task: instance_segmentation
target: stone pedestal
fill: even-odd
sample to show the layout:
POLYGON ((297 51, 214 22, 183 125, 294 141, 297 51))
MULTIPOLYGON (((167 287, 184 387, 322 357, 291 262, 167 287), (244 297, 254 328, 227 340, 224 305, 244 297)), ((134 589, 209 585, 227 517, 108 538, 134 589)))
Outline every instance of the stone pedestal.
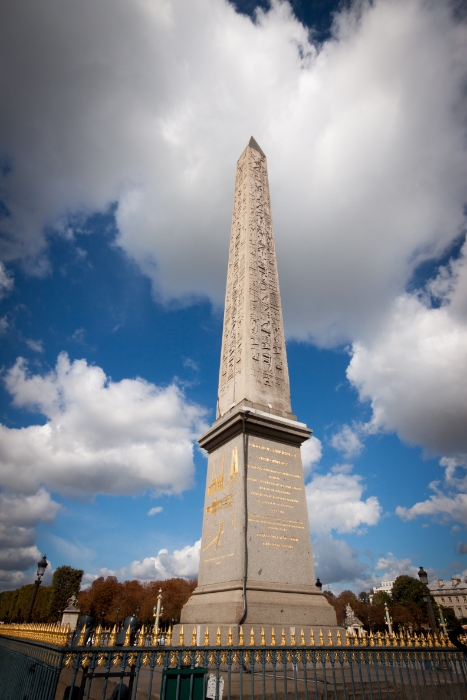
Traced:
POLYGON ((78 619, 80 615, 80 611, 77 605, 77 600, 76 596, 72 596, 68 601, 68 607, 63 611, 61 621, 62 626, 69 624, 70 626, 70 631, 74 632, 77 626, 78 619))

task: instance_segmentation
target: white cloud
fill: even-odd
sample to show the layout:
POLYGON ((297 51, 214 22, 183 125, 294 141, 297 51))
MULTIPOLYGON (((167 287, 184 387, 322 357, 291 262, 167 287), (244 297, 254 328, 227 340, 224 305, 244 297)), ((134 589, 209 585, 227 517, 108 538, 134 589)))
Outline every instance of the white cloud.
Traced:
POLYGON ((455 520, 467 525, 467 494, 463 493, 459 493, 451 496, 441 492, 434 484, 429 485, 435 490, 435 494, 431 496, 427 500, 416 503, 410 508, 399 506, 396 509, 396 514, 404 520, 412 520, 419 516, 433 516, 442 522, 446 522, 450 520, 455 520))
POLYGON ((197 540, 193 545, 188 545, 170 554, 167 549, 160 549, 156 557, 147 557, 132 562, 127 566, 112 570, 105 568, 100 569, 97 574, 88 574, 83 577, 83 584, 88 585, 99 576, 115 575, 120 580, 162 580, 175 577, 192 578, 197 576, 199 567, 200 549, 201 540, 197 540))
POLYGON ((41 488, 34 494, 25 496, 21 494, 0 491, 0 590, 30 583, 31 575, 25 575, 21 573, 37 563, 40 558, 41 554, 35 544, 36 535, 35 527, 39 522, 49 523, 53 521, 61 507, 58 503, 54 501, 46 490, 41 488))
POLYGON ((168 0, 163 3, 116 0, 86 3, 25 0, 21 5, 11 0, 5 5, 0 44, 7 57, 8 70, 2 74, 2 92, 11 96, 3 111, 4 150, 11 158, 11 169, 3 185, 11 215, 4 223, 7 257, 39 254, 45 244, 44 225, 56 225, 68 231, 67 213, 88 213, 116 202, 120 245, 137 260, 165 298, 204 294, 220 304, 223 299, 234 164, 252 132, 268 155, 286 322, 291 333, 327 344, 350 339, 372 328, 421 260, 436 254, 457 236, 462 222, 467 176, 464 77, 465 26, 453 23, 448 3, 427 3, 420 0, 381 0, 355 3, 355 8, 338 13, 334 37, 317 50, 287 4, 273 1, 271 12, 259 12, 255 23, 224 0, 168 0), (310 299, 320 299, 310 311, 310 299))
POLYGON ((381 556, 378 560, 374 570, 381 572, 381 580, 393 580, 399 576, 404 575, 408 575, 417 578, 418 576, 418 568, 414 566, 410 558, 398 559, 392 552, 388 552, 386 556, 381 556))
POLYGON ((331 439, 331 446, 342 453, 345 459, 351 459, 360 455, 363 448, 363 445, 356 431, 352 429, 349 425, 345 424, 341 429, 341 430, 334 434, 331 439))
POLYGON ((320 440, 313 436, 311 436, 308 440, 301 445, 301 453, 303 470, 305 476, 312 470, 313 466, 317 464, 320 460, 322 455, 322 444, 320 440))
POLYGON ((365 487, 362 483, 362 477, 356 474, 350 474, 351 466, 347 464, 343 467, 336 467, 326 474, 315 474, 310 482, 305 486, 311 533, 328 533, 332 530, 342 533, 360 531, 367 525, 375 525, 380 519, 382 509, 376 496, 371 496, 363 501, 362 496, 365 487))
POLYGON ((12 289, 14 285, 14 280, 12 274, 6 269, 4 263, 0 262, 0 300, 9 294, 12 289))
POLYGON ((467 451, 467 340, 467 324, 459 320, 451 307, 429 308, 414 296, 404 295, 397 299, 383 327, 368 342, 354 342, 352 358, 346 374, 359 391, 360 399, 371 401, 373 414, 369 429, 395 431, 403 440, 421 445, 436 454, 454 457, 467 451))
POLYGON ((155 515, 162 512, 163 511, 163 507, 161 506, 151 508, 148 512, 148 515, 151 516, 155 515))
POLYGON ((43 353, 44 349, 42 340, 35 341, 31 339, 28 339, 25 341, 29 348, 35 352, 43 353))
POLYGON ((37 410, 48 419, 45 423, 16 430, 0 425, 0 462, 3 487, 19 492, 31 493, 42 484, 56 492, 73 495, 102 493, 113 494, 133 494, 149 489, 156 492, 177 493, 191 485, 193 474, 193 441, 205 428, 203 421, 205 409, 187 402, 181 390, 173 384, 163 389, 141 379, 125 379, 115 383, 107 377, 101 368, 88 365, 85 360, 70 361, 64 352, 58 358, 55 370, 45 375, 28 374, 26 362, 20 358, 5 376, 5 383, 15 405, 37 410))

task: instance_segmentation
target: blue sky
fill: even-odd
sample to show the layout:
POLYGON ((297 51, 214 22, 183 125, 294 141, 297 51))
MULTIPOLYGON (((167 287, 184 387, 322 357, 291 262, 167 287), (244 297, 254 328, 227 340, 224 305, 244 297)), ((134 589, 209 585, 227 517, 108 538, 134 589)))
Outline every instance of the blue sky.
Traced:
POLYGON ((466 573, 467 477, 467 278, 465 220, 467 173, 465 71, 466 25, 449 3, 426 4, 418 0, 376 0, 372 3, 271 3, 171 0, 42 3, 42 7, 6 2, 0 46, 6 62, 3 91, 9 98, 0 115, 1 201, 0 325, 2 349, 0 395, 0 589, 8 589, 32 581, 35 561, 45 551, 53 569, 63 564, 84 568, 87 584, 99 575, 146 579, 196 575, 203 506, 206 461, 195 440, 214 419, 235 165, 252 133, 267 155, 294 413, 315 431, 304 451, 307 495, 317 574, 335 591, 350 587, 358 592, 422 565, 435 577, 466 573))

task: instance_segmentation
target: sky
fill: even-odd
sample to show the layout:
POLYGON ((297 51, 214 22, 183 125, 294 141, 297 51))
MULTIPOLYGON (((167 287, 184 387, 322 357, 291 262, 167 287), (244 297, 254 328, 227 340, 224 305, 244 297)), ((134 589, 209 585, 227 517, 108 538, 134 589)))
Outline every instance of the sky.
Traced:
POLYGON ((63 563, 84 569, 84 585, 101 575, 144 580, 197 575, 207 460, 196 440, 214 420, 236 161, 253 135, 267 156, 294 414, 314 431, 302 450, 316 572, 327 589, 362 591, 423 566, 432 578, 467 574, 467 80, 467 14, 465 3, 440 0, 309 1, 145 0, 22 0, 5 0, 1 8, 0 207, 0 591, 34 581, 35 564, 44 552, 50 562, 44 581, 63 563))

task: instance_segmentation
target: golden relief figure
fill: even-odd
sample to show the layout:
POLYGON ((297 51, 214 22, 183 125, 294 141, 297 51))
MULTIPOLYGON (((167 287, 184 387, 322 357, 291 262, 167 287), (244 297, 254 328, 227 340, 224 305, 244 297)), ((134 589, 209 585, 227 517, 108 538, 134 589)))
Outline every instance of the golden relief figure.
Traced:
MULTIPOLYGON (((224 455, 222 455, 222 469, 220 475, 213 478, 208 487, 208 495, 212 495, 220 490, 224 487, 224 455)), ((213 463, 213 469, 215 472, 215 463, 213 463)))
POLYGON ((217 511, 223 508, 227 508, 232 505, 233 497, 230 493, 228 495, 219 500, 215 498, 211 504, 211 505, 206 508, 206 512, 212 515, 216 515, 217 511))
POLYGON ((234 447, 232 450, 231 462, 230 473, 230 481, 234 480, 239 477, 238 476, 239 472, 238 467, 238 448, 234 447))

